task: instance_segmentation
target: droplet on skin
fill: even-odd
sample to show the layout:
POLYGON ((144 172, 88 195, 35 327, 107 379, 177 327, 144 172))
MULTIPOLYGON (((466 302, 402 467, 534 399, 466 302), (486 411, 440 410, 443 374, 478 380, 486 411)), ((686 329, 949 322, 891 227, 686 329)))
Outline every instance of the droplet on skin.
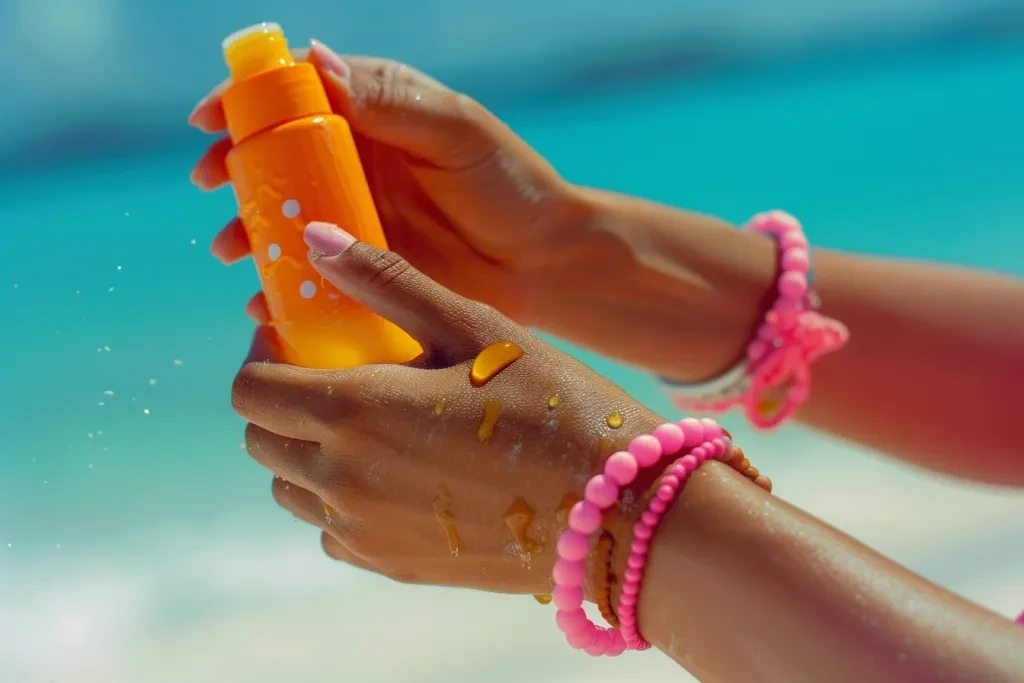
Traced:
POLYGON ((622 427, 624 420, 623 415, 617 412, 611 414, 607 416, 606 421, 609 428, 616 429, 622 427))
POLYGON ((511 533, 521 555, 529 555, 542 551, 542 545, 529 537, 529 530, 535 518, 535 512, 522 497, 518 497, 512 504, 505 513, 503 518, 511 533))
POLYGON ((438 494, 433 503, 433 507, 435 518, 441 527, 446 539, 451 557, 457 557, 459 553, 459 539, 455 525, 451 508, 453 501, 452 495, 448 489, 442 485, 439 489, 438 494))
POLYGON ((493 436, 495 426, 501 411, 501 404, 497 401, 489 400, 484 402, 483 407, 483 416, 477 434, 478 438, 482 441, 485 441, 493 436))
POLYGON ((317 288, 315 283, 308 280, 303 282, 300 286, 300 295, 304 298, 309 299, 315 296, 317 288))
POLYGON ((524 350, 511 341, 499 341, 483 349, 476 357, 471 368, 470 376, 471 384, 475 387, 483 386, 499 373, 524 355, 524 350))
POLYGON ((433 411, 436 416, 440 416, 444 411, 446 407, 446 399, 440 399, 435 403, 433 407, 433 411))
POLYGON ((559 405, 560 401, 560 397, 556 394, 548 397, 547 405, 549 409, 554 409, 559 405))
POLYGON ((543 605, 547 605, 551 603, 552 599, 552 595, 548 594, 534 594, 533 597, 539 604, 543 605))

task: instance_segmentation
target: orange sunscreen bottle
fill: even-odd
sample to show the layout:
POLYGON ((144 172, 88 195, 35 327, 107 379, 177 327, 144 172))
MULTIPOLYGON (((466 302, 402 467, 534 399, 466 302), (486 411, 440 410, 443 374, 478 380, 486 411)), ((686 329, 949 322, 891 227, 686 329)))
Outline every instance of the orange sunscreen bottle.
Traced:
POLYGON ((406 362, 422 350, 405 332, 339 293, 309 265, 302 230, 309 221, 324 221, 338 225, 359 240, 381 248, 388 248, 348 123, 332 111, 323 85, 314 65, 293 60, 280 27, 267 22, 233 34, 223 42, 224 55, 231 72, 231 84, 221 98, 233 147, 227 158, 227 166, 271 314, 286 362, 310 368, 342 368, 365 364, 406 362))

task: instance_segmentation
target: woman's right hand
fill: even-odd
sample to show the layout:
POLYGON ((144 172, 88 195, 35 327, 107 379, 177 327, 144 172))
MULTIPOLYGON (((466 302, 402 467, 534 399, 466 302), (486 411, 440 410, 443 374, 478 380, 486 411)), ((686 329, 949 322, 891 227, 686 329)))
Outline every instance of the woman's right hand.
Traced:
MULTIPOLYGON (((340 56, 314 40, 311 50, 295 51, 297 59, 306 59, 317 67, 335 111, 351 124, 390 247, 433 279, 467 297, 488 303, 522 324, 531 324, 531 305, 544 288, 545 272, 573 267, 571 252, 585 249, 566 232, 581 223, 582 202, 578 193, 533 149, 480 104, 406 65, 384 59, 340 56)), ((212 144, 193 170, 193 181, 202 189, 213 190, 230 182, 224 160, 231 147, 230 138, 224 137, 212 144)), ((227 84, 220 85, 198 104, 188 121, 207 133, 222 134, 226 127, 220 96, 227 84)), ((236 217, 215 238, 212 249, 217 257, 230 264, 250 254, 246 233, 236 217)))

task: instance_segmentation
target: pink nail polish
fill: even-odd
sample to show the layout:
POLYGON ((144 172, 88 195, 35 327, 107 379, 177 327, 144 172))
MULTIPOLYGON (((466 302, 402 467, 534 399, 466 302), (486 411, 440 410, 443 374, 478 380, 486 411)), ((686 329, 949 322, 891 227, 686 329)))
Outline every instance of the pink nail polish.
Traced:
POLYGON ((306 227, 304 233, 304 240, 309 247, 325 256, 336 256, 344 252, 355 243, 356 239, 348 233, 332 224, 321 222, 310 222, 306 227))
POLYGON ((311 51, 322 67, 340 79, 344 80, 348 79, 351 73, 350 69, 347 63, 327 46, 313 38, 311 41, 311 51))

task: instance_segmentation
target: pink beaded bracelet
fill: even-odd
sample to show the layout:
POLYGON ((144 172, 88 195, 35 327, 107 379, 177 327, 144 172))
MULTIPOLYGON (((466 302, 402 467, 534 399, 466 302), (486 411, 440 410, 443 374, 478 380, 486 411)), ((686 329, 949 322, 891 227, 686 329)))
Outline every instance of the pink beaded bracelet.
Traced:
POLYGON ((841 349, 849 339, 849 331, 843 324, 817 312, 820 303, 811 289, 811 263, 807 240, 799 221, 780 210, 756 215, 748 224, 747 230, 772 235, 779 245, 778 296, 746 350, 745 358, 735 367, 715 380, 699 385, 686 385, 662 379, 675 404, 686 410, 720 413, 734 406, 740 406, 754 425, 764 429, 776 426, 794 413, 810 394, 811 363, 823 355, 841 349))
POLYGON ((676 423, 662 424, 652 434, 635 437, 626 450, 613 453, 606 461, 602 472, 591 478, 585 487, 584 498, 571 509, 568 521, 569 528, 560 535, 557 544, 558 557, 553 569, 554 590, 552 595, 557 607, 556 622, 571 646, 594 656, 617 656, 627 649, 643 650, 650 646, 638 634, 635 609, 650 540, 661 517, 691 472, 704 461, 716 457, 726 459, 731 451, 731 442, 717 423, 709 419, 686 418, 676 423), (622 622, 621 628, 602 628, 588 618, 582 607, 585 563, 590 552, 591 538, 601 526, 604 512, 619 500, 621 488, 632 483, 641 469, 657 465, 663 457, 673 455, 685 449, 689 454, 679 458, 662 480, 655 496, 636 525, 622 591, 619 617, 622 622))

